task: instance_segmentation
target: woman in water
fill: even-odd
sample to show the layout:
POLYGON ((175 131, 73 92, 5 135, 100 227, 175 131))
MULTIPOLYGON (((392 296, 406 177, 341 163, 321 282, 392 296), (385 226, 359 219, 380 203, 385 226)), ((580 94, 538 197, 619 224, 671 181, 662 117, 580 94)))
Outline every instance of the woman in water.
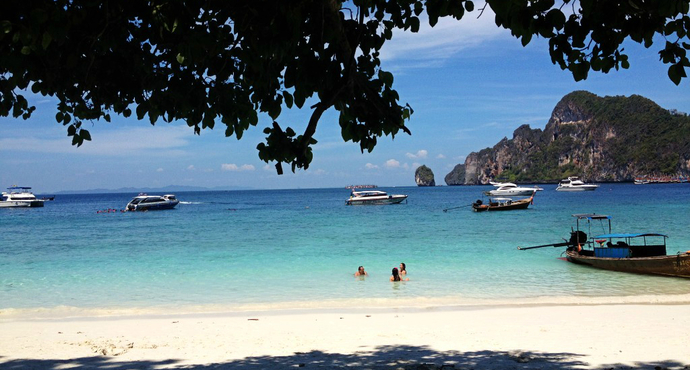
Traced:
POLYGON ((358 277, 359 276, 368 276, 368 273, 365 271, 363 266, 360 266, 359 265, 358 270, 355 274, 354 272, 354 276, 358 277))
POLYGON ((394 282, 397 281, 409 281, 409 278, 404 278, 406 279, 401 278, 400 274, 399 273, 398 268, 393 268, 392 271, 392 276, 390 277, 390 281, 394 282))
POLYGON ((399 274, 401 277, 405 277, 407 273, 406 268, 406 264, 401 262, 400 265, 399 274))

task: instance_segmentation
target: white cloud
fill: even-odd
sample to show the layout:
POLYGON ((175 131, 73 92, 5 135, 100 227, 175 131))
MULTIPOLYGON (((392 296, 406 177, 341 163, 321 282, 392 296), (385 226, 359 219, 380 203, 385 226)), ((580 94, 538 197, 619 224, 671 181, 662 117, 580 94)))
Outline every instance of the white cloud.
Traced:
POLYGON ((385 166, 385 167, 390 168, 398 168, 401 166, 400 162, 394 159, 390 159, 386 161, 385 166))
POLYGON ((438 154, 436 158, 439 159, 444 159, 447 157, 443 154, 438 154))
POLYGON ((187 168, 187 170, 192 171, 196 170, 195 166, 193 165, 189 165, 187 168))
POLYGON ((164 172, 164 169, 163 168, 159 168, 155 171, 158 172, 164 172))
POLYGON ((496 26, 494 21, 495 16, 490 7, 486 7, 481 17, 477 18, 478 11, 466 14, 461 21, 448 17, 441 18, 433 28, 429 26, 428 19, 424 13, 420 18, 421 25, 419 32, 401 31, 395 32, 393 38, 385 44, 381 51, 381 59, 387 61, 404 61, 408 62, 417 61, 416 66, 436 66, 441 65, 456 54, 461 51, 478 47, 485 43, 504 36, 506 39, 510 37, 509 32, 496 26))
POLYGON ((271 171, 275 168, 269 165, 270 164, 266 164, 263 166, 263 170, 267 171, 271 171))
POLYGON ((365 166, 366 169, 378 169, 379 167, 380 166, 370 163, 366 163, 365 166))
POLYGON ((256 170, 254 166, 249 164, 245 164, 241 166, 239 166, 235 164, 221 164, 221 170, 224 171, 251 171, 256 170))
POLYGON ((411 159, 422 159, 427 158, 428 154, 428 152, 429 151, 421 149, 423 150, 419 150, 416 154, 410 153, 406 153, 406 156, 411 159))

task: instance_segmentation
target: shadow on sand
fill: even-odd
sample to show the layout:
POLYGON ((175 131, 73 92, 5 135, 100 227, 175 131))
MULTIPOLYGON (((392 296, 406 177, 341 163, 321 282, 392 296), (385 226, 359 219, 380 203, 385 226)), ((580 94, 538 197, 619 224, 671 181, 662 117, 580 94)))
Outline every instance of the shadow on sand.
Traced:
POLYGON ((137 361, 127 361, 118 357, 98 356, 77 358, 69 360, 35 359, 10 359, 0 356, 0 369, 6 370, 45 369, 98 369, 107 370, 175 368, 180 369, 247 369, 251 370, 266 369, 293 369, 297 368, 312 369, 316 368, 323 369, 339 368, 356 369, 403 369, 408 370, 495 369, 586 369, 690 369, 689 364, 682 364, 676 361, 662 361, 651 363, 637 363, 633 365, 609 364, 599 367, 592 367, 582 360, 583 354, 566 353, 483 351, 469 352, 447 351, 436 351, 424 346, 382 346, 370 351, 364 351, 351 354, 330 353, 319 351, 314 351, 286 356, 258 356, 218 363, 199 365, 184 364, 179 360, 173 359, 158 361, 145 360, 137 361))

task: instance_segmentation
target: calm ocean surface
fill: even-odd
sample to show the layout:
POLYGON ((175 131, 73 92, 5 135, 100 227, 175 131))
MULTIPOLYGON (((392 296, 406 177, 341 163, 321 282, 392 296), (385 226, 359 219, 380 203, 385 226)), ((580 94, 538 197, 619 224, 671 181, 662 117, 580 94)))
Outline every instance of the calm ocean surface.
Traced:
POLYGON ((600 271, 559 261, 563 248, 545 248, 519 252, 516 247, 558 242, 567 237, 574 221, 570 214, 594 212, 613 216, 613 232, 651 231, 669 234, 668 254, 690 250, 689 184, 646 185, 604 184, 595 192, 557 193, 554 185, 544 185, 530 210, 474 214, 468 207, 442 212, 446 208, 468 205, 491 186, 417 188, 411 187, 380 189, 409 195, 407 204, 384 206, 345 206, 348 189, 265 190, 216 192, 183 192, 175 194, 182 202, 175 210, 138 213, 96 213, 107 208, 122 209, 134 194, 61 195, 41 209, 0 209, 0 313, 65 309, 78 310, 212 310, 280 308, 379 307, 462 305, 483 302, 510 302, 528 299, 566 300, 575 297, 640 297, 690 294, 690 280, 600 271), (406 262, 411 282, 389 283, 390 270, 401 262, 406 262), (364 265, 370 276, 363 280, 352 277, 358 266, 364 265))

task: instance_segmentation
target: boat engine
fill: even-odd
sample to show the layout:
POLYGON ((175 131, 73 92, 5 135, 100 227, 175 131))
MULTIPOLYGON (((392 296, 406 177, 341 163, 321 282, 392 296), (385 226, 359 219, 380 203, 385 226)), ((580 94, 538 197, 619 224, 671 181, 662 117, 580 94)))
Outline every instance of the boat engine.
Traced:
POLYGON ((587 234, 582 231, 578 230, 576 231, 572 231, 571 234, 570 238, 569 243, 571 246, 575 246, 585 244, 587 241, 587 234))

